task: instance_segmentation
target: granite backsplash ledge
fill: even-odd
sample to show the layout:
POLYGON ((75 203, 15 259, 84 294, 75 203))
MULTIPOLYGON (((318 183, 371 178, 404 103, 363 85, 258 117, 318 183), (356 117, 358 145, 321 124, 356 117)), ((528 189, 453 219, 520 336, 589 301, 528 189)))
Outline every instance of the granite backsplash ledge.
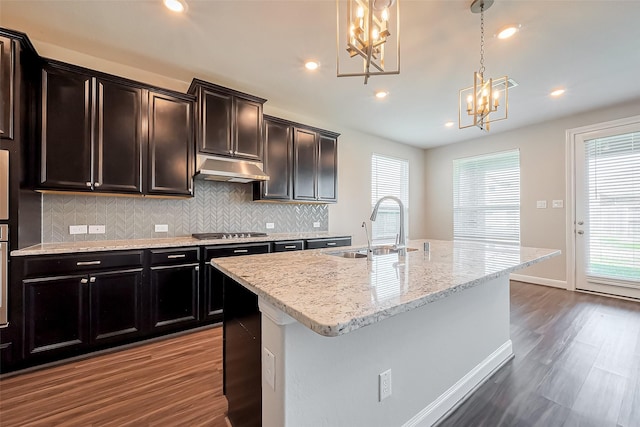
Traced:
POLYGON ((116 240, 189 236, 193 233, 225 231, 258 231, 272 233, 319 232, 328 230, 328 207, 324 204, 268 203, 252 201, 252 188, 250 184, 211 182, 195 180, 194 197, 187 199, 165 199, 105 196, 50 194, 43 194, 42 243, 53 243, 92 240, 116 240), (105 225, 105 234, 87 234, 71 235, 68 227, 72 225, 105 225), (168 232, 155 233, 155 224, 168 224, 168 232), (274 229, 266 229, 267 222, 274 223, 274 229), (312 227, 315 222, 321 225, 317 228, 312 227))

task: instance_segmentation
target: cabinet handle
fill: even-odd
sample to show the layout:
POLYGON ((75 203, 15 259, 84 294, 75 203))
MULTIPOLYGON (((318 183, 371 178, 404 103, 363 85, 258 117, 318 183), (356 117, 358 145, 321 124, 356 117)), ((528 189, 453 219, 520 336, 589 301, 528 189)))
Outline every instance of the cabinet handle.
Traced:
POLYGON ((91 187, 92 185, 92 183, 91 182, 87 182, 84 184, 88 187, 91 187))
POLYGON ((198 272, 199 270, 199 266, 195 266, 195 271, 198 272))
POLYGON ((229 150, 229 154, 233 154, 233 150, 229 150))
POLYGON ((90 277, 89 282, 91 283, 95 283, 96 279, 95 277, 90 277))
POLYGON ((89 283, 87 282, 89 281, 85 278, 81 279, 80 283, 83 284, 89 283))
POLYGON ((173 259, 184 258, 187 256, 184 254, 173 254, 166 257, 169 259, 173 259))
POLYGON ((101 183, 97 182, 93 185, 96 187, 100 187, 101 185, 101 183))
POLYGON ((335 242, 327 242, 326 245, 329 246, 334 246, 338 244, 335 242))
POLYGON ((248 253, 248 250, 246 249, 237 249, 232 252, 236 253, 248 253))
POLYGON ((283 247, 286 249, 294 249, 298 248, 294 245, 287 245, 283 247))
POLYGON ((77 266, 83 266, 96 265, 100 265, 101 263, 102 262, 98 260, 96 261, 89 261, 81 262, 81 261, 76 263, 77 266))

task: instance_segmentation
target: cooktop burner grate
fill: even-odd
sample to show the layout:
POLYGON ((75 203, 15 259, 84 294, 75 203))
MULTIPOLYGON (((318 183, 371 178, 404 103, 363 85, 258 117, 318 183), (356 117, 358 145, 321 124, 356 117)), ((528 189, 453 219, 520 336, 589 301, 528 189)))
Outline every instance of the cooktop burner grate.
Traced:
POLYGON ((239 238, 262 237, 267 236, 267 233, 261 232, 226 232, 222 233, 218 232, 212 233, 193 233, 192 236, 193 237, 200 240, 215 239, 234 239, 239 238))

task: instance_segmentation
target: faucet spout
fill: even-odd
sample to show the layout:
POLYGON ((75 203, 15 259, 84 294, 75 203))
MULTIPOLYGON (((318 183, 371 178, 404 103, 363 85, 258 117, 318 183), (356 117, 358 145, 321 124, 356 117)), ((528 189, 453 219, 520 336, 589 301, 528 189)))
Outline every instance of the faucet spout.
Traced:
POLYGON ((396 247, 399 251, 400 256, 406 256, 406 249, 405 220, 405 208, 403 203, 398 197, 392 196, 384 196, 377 201, 373 209, 370 219, 371 221, 375 221, 377 217, 378 211, 381 204, 384 200, 390 200, 394 201, 399 205, 400 211, 399 238, 396 247))

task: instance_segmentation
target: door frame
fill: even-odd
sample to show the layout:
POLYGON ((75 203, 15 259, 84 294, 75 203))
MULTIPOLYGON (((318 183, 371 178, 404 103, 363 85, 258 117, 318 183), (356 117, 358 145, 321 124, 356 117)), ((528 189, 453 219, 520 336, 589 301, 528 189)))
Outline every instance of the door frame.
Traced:
POLYGON ((576 291, 576 278, 577 274, 576 267, 576 241, 575 237, 576 229, 575 225, 576 207, 576 190, 575 192, 576 178, 575 157, 576 155, 575 144, 578 138, 586 134, 603 130, 636 124, 640 124, 640 115, 625 118, 603 122, 566 130, 565 160, 566 162, 566 211, 565 223, 566 235, 566 269, 567 289, 576 291))

